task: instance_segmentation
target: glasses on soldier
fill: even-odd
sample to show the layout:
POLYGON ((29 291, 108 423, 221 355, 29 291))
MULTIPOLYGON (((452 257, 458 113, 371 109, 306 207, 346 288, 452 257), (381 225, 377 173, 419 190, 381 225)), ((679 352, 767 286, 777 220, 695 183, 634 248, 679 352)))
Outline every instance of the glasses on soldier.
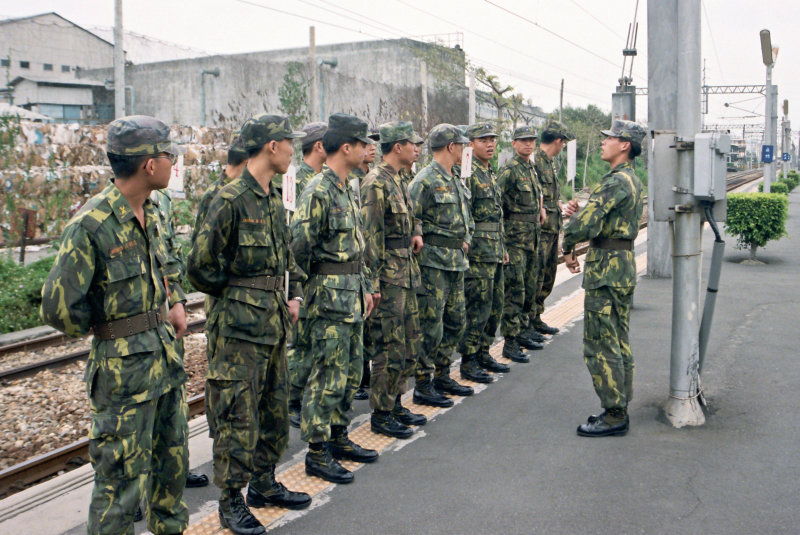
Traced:
POLYGON ((178 159, 178 155, 165 153, 167 154, 161 154, 153 156, 154 159, 162 158, 166 158, 170 160, 172 165, 176 164, 178 159))

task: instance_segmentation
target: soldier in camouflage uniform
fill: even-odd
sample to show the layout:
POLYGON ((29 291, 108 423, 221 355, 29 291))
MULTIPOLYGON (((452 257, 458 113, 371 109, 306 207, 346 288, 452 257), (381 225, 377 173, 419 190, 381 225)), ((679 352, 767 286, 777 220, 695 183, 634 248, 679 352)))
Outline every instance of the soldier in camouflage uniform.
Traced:
POLYGON ((586 205, 578 214, 577 201, 571 201, 564 212, 573 216, 565 228, 562 249, 567 267, 575 274, 580 268, 573 251, 577 243, 590 240, 590 248, 585 257, 585 271, 583 286, 585 290, 583 351, 586 364, 591 374, 594 387, 604 410, 599 416, 592 416, 576 430, 580 436, 596 436, 625 435, 629 427, 627 408, 633 396, 634 363, 629 340, 630 309, 637 277, 633 247, 643 210, 642 186, 634 171, 633 161, 640 153, 646 130, 632 121, 614 120, 612 129, 601 132, 608 137, 602 142, 602 159, 611 165, 611 170, 594 189, 586 205))
POLYGON ((546 218, 541 227, 539 250, 539 268, 535 312, 533 317, 529 318, 529 324, 539 333, 552 335, 560 332, 558 328, 545 324, 541 318, 545 301, 552 291, 554 285, 558 258, 558 241, 562 223, 562 206, 560 196, 560 187, 555 171, 553 160, 563 149, 569 140, 574 139, 568 132, 566 127, 558 121, 550 120, 541 133, 540 145, 535 154, 534 166, 542 189, 546 218))
POLYGON ((250 158, 241 176, 224 187, 213 200, 188 258, 188 276, 195 287, 217 299, 207 320, 207 349, 209 364, 206 380, 207 417, 213 442, 214 483, 220 488, 219 515, 221 524, 235 533, 264 533, 264 528, 247 508, 273 505, 294 509, 306 508, 312 501, 307 494, 289 491, 275 479, 275 468, 288 443, 288 380, 285 344, 290 324, 297 320, 303 273, 299 271, 289 248, 289 236, 281 194, 270 182, 274 176, 287 170, 293 153, 292 140, 305 134, 293 131, 285 116, 262 114, 247 120, 241 128, 241 141, 250 158), (289 302, 285 294, 285 271, 290 273, 289 302), (246 506, 241 491, 249 483, 246 506))
POLYGON ((425 416, 412 413, 403 407, 400 400, 400 384, 413 374, 420 349, 421 337, 416 289, 421 284, 419 268, 413 255, 421 250, 422 244, 420 220, 416 219, 407 186, 398 175, 399 170, 412 164, 416 152, 413 143, 421 140, 410 122, 391 122, 380 126, 380 137, 383 162, 368 173, 361 186, 361 210, 366 238, 365 259, 373 279, 373 287, 380 296, 374 314, 366 321, 364 351, 372 362, 370 406, 372 410, 371 425, 373 432, 400 438, 408 438, 414 433, 409 425, 425 425, 425 416))
MULTIPOLYGON (((294 330, 288 342, 287 355, 289 370, 289 417, 290 425, 296 428, 300 428, 300 415, 303 393, 311 370, 310 347, 309 337, 303 332, 303 326, 306 316, 305 306, 301 305, 300 312, 300 318, 294 326, 294 330)), ((304 126, 303 130, 306 134, 302 141, 303 160, 297 170, 296 177, 296 198, 300 198, 314 176, 319 174, 322 170, 327 156, 323 147, 322 139, 327 129, 327 124, 323 122, 312 122, 304 126)))
POLYGON ((464 287, 466 307, 470 312, 467 316, 465 333, 459 348, 462 358, 460 371, 463 378, 480 383, 492 383, 493 377, 482 370, 497 372, 508 372, 510 368, 490 357, 489 350, 501 321, 504 301, 504 282, 503 265, 508 259, 503 242, 502 201, 501 192, 489 163, 493 156, 498 136, 490 122, 472 124, 465 130, 473 151, 473 157, 470 176, 465 179, 471 194, 471 213, 476 226, 469 252, 469 268, 465 275, 464 287))
POLYGON ((180 285, 168 279, 168 256, 157 209, 149 199, 150 192, 166 187, 179 149, 169 140, 170 127, 152 117, 131 116, 118 119, 109 125, 107 154, 116 179, 81 208, 65 229, 58 255, 42 290, 41 314, 43 321, 73 337, 95 333, 85 375, 91 413, 89 456, 95 471, 95 482, 89 509, 88 532, 92 534, 134 534, 133 518, 143 492, 148 499, 148 530, 157 534, 181 533, 188 525, 188 511, 182 498, 188 464, 185 382, 181 348, 176 340, 185 328, 184 295, 180 285), (168 322, 167 302, 172 309, 179 332, 168 322))
POLYGON ((373 300, 372 278, 364 262, 364 239, 358 206, 347 180, 350 173, 363 161, 366 145, 373 143, 367 136, 367 124, 354 116, 338 113, 330 116, 328 129, 323 138, 323 145, 328 156, 326 167, 315 185, 309 185, 303 193, 291 223, 292 249, 299 265, 309 276, 306 291, 307 320, 304 324, 305 333, 311 340, 312 369, 304 395, 301 416, 301 438, 310 444, 305 463, 307 473, 335 483, 351 483, 354 478, 353 473, 343 467, 337 460, 373 462, 379 457, 376 451, 362 448, 349 439, 347 429, 352 401, 363 371, 363 323, 372 310, 373 300))
MULTIPOLYGON (((231 137, 231 141, 227 155, 227 163, 222 176, 212 183, 202 196, 198 204, 198 210, 191 238, 191 244, 195 242, 198 230, 202 224, 208 212, 208 208, 213 200, 222 188, 230 181, 240 176, 243 170, 247 160, 247 153, 242 145, 238 132, 234 132, 231 137)), ((214 303, 214 297, 207 295, 205 299, 205 316, 209 316, 214 303)))
POLYGON ((517 362, 529 362, 529 358, 519 348, 542 349, 542 344, 530 337, 529 318, 534 315, 538 266, 538 249, 540 224, 544 219, 541 190, 533 164, 529 159, 535 148, 536 132, 529 126, 522 126, 514 130, 512 144, 516 155, 498 171, 498 181, 503 197, 503 211, 506 249, 509 257, 508 263, 504 265, 505 288, 505 298, 502 325, 502 333, 505 338, 503 356, 517 362))
POLYGON ((451 174, 453 165, 461 160, 463 147, 468 141, 454 125, 444 123, 434 127, 429 134, 429 144, 435 159, 416 176, 409 186, 409 191, 414 202, 416 218, 421 219, 424 245, 419 256, 423 286, 418 300, 421 327, 423 332, 423 349, 418 361, 414 402, 437 406, 450 406, 454 402, 439 392, 462 396, 473 395, 473 389, 459 384, 450 377, 450 368, 455 350, 463 334, 465 322, 464 273, 469 268, 468 253, 473 231, 473 221, 470 212, 470 192, 462 180, 451 174))

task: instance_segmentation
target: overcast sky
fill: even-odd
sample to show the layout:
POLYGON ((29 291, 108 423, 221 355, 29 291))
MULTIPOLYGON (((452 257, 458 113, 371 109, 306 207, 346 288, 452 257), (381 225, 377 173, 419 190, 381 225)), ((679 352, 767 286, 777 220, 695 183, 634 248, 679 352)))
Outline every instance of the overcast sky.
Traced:
MULTIPOLYGON (((464 51, 472 63, 486 68, 549 113, 558 107, 561 78, 565 81, 564 105, 584 106, 591 103, 610 111, 612 93, 622 70, 622 56, 629 25, 633 23, 637 0, 366 0, 124 0, 124 23, 127 30, 212 53, 230 53, 307 46, 309 25, 316 26, 317 44, 405 37, 428 36, 462 33, 464 51)), ((772 79, 779 86, 780 102, 788 98, 795 131, 800 125, 800 0, 702 0, 702 54, 705 59, 708 85, 765 84, 765 70, 760 55, 759 30, 770 28, 774 45, 781 47, 772 79)), ((0 0, 0 17, 18 17, 53 11, 84 27, 109 27, 114 25, 114 0, 0 0)), ((763 123, 764 98, 759 95, 712 95, 706 123, 763 123)), ((647 0, 640 0, 638 11, 639 34, 633 72, 635 86, 647 86, 647 0)), ((646 97, 637 97, 637 119, 646 120, 646 97)))

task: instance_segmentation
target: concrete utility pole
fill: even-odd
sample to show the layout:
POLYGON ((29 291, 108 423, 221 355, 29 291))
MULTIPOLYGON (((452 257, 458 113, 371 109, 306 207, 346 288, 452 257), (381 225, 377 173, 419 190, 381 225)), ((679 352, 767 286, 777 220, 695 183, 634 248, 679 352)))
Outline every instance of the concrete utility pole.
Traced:
MULTIPOLYGON (((315 30, 315 26, 309 26, 309 67, 311 78, 309 100, 309 119, 313 121, 313 110, 318 100, 317 92, 318 84, 318 69, 316 61, 315 30)), ((320 120, 325 121, 324 117, 320 120)))
MULTIPOLYGON (((677 31, 677 23, 674 12, 676 8, 674 1, 664 2, 649 0, 647 13, 648 21, 648 126, 651 132, 674 132, 676 128, 677 84, 677 56, 678 52, 677 31)), ((656 218, 656 210, 648 208, 647 248, 647 276, 653 278, 670 278, 672 274, 672 240, 670 224, 666 218, 656 218)), ((648 202, 652 208, 660 203, 667 203, 669 195, 656 186, 660 184, 672 184, 674 180, 671 166, 663 164, 651 153, 648 159, 648 202)))
POLYGON ((791 159, 791 149, 790 134, 791 136, 790 122, 788 118, 788 100, 784 99, 783 106, 782 134, 782 170, 784 178, 788 175, 790 164, 790 159, 785 159, 784 155, 788 155, 791 159))
POLYGON ((562 77, 561 83, 560 90, 560 94, 559 115, 559 120, 561 123, 562 119, 563 105, 564 83, 564 79, 562 77))
MULTIPOLYGON (((775 60, 775 56, 771 42, 770 31, 765 29, 760 31, 760 35, 762 54, 762 60, 766 67, 766 81, 765 124, 764 145, 771 147, 772 152, 770 161, 764 163, 764 174, 763 191, 769 193, 771 190, 771 183, 775 181, 775 156, 777 136, 776 134, 777 124, 777 87, 772 85, 772 70, 775 60)), ((763 160, 763 150, 762 148, 762 162, 763 160)))
POLYGON ((422 124, 421 128, 423 132, 428 130, 428 102, 427 79, 427 63, 423 60, 420 65, 420 80, 421 86, 422 108, 422 124))
POLYGON ((672 12, 677 30, 677 41, 681 47, 677 60, 676 147, 678 151, 678 170, 674 224, 672 338, 670 374, 670 394, 665 409, 668 420, 676 427, 705 424, 705 418, 697 397, 699 390, 699 356, 701 244, 702 217, 692 192, 694 187, 694 141, 701 124, 700 95, 701 53, 700 0, 650 0, 647 4, 662 3, 674 5, 672 12))
POLYGON ((126 115, 125 108, 125 61, 123 45, 123 13, 122 0, 115 0, 115 16, 114 39, 114 50, 113 54, 114 72, 115 118, 119 118, 126 115))
POLYGON ((474 69, 470 71, 469 91, 468 96, 469 101, 468 104, 468 123, 473 125, 476 121, 476 92, 475 94, 476 76, 474 69))
POLYGON ((213 69, 205 69, 201 70, 201 126, 206 126, 206 76, 209 75, 216 77, 219 77, 220 73, 220 68, 215 68, 213 69))

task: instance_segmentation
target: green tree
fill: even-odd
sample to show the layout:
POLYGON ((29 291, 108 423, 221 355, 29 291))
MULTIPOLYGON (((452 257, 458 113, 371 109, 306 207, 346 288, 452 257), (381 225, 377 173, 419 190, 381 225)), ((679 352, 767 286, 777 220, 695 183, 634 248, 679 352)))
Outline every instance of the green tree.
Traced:
POLYGON ((287 63, 287 72, 284 76, 282 85, 279 88, 278 93, 281 111, 289 117, 291 123, 294 128, 300 127, 307 120, 308 114, 308 99, 306 91, 309 82, 305 75, 304 64, 300 62, 293 61, 287 63))
POLYGON ((730 193, 727 198, 727 215, 725 223, 725 228, 727 232, 736 236, 738 249, 750 248, 750 260, 755 259, 756 248, 765 246, 768 241, 779 239, 787 235, 786 228, 786 221, 788 217, 788 196, 780 193, 730 193))

